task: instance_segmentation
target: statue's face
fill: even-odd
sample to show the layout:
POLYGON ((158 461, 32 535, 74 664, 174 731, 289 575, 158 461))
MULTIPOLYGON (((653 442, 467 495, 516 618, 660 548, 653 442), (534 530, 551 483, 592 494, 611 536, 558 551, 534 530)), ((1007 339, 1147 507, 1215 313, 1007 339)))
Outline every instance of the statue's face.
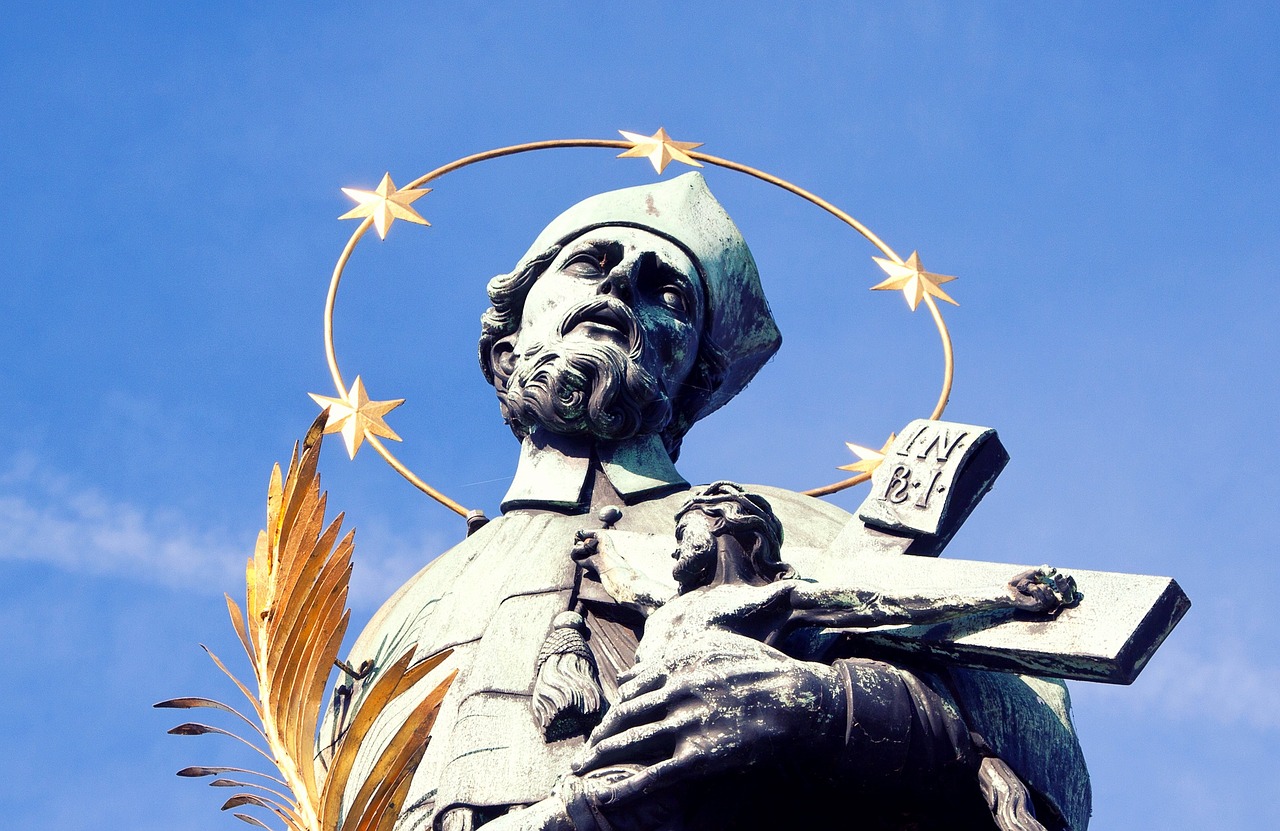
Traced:
POLYGON ((658 379, 670 394, 676 394, 695 363, 704 316, 702 285, 694 264, 682 250, 669 241, 650 232, 626 227, 603 227, 568 242, 532 286, 526 298, 516 347, 516 357, 562 342, 567 345, 579 340, 608 342, 634 353, 641 346, 637 359, 641 366, 658 379))
POLYGON ((692 510, 682 515, 676 529, 677 547, 672 556, 677 560, 672 573, 682 593, 707 584, 712 580, 717 562, 717 552, 712 519, 698 510, 692 510))

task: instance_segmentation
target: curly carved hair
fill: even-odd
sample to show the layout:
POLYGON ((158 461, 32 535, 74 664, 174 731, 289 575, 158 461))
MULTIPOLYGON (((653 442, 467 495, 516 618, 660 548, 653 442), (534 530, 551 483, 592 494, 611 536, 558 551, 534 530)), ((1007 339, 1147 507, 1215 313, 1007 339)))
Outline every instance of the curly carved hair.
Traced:
POLYGON ((708 485, 684 503, 675 516, 677 526, 686 514, 696 511, 720 521, 720 526, 714 533, 727 533, 737 536, 743 533, 758 535, 763 544, 753 555, 751 565, 760 576, 771 581, 798 577, 795 569, 780 559, 784 533, 782 525, 769 503, 763 496, 748 491, 737 483, 721 480, 708 485))

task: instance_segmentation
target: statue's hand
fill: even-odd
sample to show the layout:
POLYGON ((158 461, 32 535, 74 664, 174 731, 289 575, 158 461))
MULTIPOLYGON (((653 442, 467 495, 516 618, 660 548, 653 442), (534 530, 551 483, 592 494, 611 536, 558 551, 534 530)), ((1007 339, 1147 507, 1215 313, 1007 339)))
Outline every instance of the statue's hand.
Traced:
POLYGON ((826 665, 796 660, 753 640, 742 638, 712 647, 695 642, 653 661, 644 663, 623 676, 619 703, 608 712, 575 762, 574 771, 588 771, 602 766, 641 761, 649 763, 641 771, 599 793, 600 804, 616 803, 701 776, 747 767, 764 758, 786 758, 798 764, 807 758, 820 761, 837 753, 843 742, 844 694, 837 672, 826 665))
POLYGON ((1056 568, 1045 565, 1016 574, 1007 585, 1014 609, 1036 613, 1055 614, 1063 608, 1076 605, 1084 596, 1077 591, 1076 581, 1070 575, 1058 572, 1056 568))
POLYGON ((575 533, 573 546, 570 553, 571 557, 574 561, 589 567, 592 559, 599 553, 599 540, 595 532, 587 530, 579 530, 575 533))

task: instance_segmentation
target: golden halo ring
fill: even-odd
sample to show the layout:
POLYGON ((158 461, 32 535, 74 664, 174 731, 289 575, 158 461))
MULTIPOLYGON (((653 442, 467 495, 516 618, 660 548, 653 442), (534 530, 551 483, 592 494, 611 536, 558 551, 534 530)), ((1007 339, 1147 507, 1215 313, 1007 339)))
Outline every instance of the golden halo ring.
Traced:
MULTIPOLYGON (((886 258, 901 266, 906 261, 861 222, 826 200, 790 182, 750 166, 694 150, 684 150, 685 155, 703 163, 745 174, 785 190, 821 208, 857 231, 877 248, 886 258)), ((556 139, 512 145, 463 157, 435 169, 397 190, 418 188, 456 170, 488 160, 534 151, 565 148, 604 148, 630 150, 636 146, 634 142, 612 139, 556 139)), ((324 340, 327 363, 339 396, 344 396, 347 389, 338 365, 334 343, 334 311, 341 278, 356 245, 374 223, 374 217, 368 216, 355 229, 339 257, 332 274, 324 309, 324 340)), ((465 517, 480 512, 468 509, 424 481, 398 459, 376 435, 366 434, 365 439, 384 460, 414 486, 449 509, 465 517)), ((942 389, 929 419, 936 420, 941 416, 949 400, 954 372, 954 358, 949 331, 931 294, 925 292, 922 298, 929 310, 942 342, 944 365, 942 389)), ((836 493, 870 479, 872 474, 864 472, 837 482, 800 492, 815 497, 836 493)))

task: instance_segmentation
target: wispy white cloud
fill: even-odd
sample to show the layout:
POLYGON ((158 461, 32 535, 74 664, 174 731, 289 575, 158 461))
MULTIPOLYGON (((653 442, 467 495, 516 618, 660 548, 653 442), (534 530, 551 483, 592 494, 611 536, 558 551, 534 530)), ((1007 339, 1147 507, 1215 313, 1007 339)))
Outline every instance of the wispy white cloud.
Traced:
MULTIPOLYGON (((238 595, 243 591, 243 565, 252 551, 258 528, 224 529, 205 527, 174 511, 146 507, 107 494, 68 475, 48 469, 30 455, 18 457, 0 472, 0 560, 44 563, 72 573, 109 575, 182 589, 238 595)), ((397 532, 389 523, 373 518, 359 533, 350 603, 357 608, 375 608, 428 561, 449 546, 443 539, 430 533, 412 539, 397 532)))
POLYGON ((75 573, 114 575, 181 588, 235 587, 243 572, 246 545, 252 545, 252 529, 237 539, 227 532, 198 528, 185 518, 171 512, 148 509, 108 495, 40 465, 33 457, 25 456, 14 461, 0 476, 0 559, 41 562, 75 573))

